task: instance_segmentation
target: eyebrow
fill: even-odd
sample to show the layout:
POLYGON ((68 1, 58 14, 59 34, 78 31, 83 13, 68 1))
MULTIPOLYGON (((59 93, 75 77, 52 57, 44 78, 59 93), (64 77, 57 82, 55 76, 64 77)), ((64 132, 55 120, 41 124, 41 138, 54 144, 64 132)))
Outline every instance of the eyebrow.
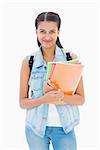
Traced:
MULTIPOLYGON (((41 31, 47 31, 44 29, 38 29, 41 31)), ((50 29, 52 30, 48 30, 51 31, 57 31, 54 29, 50 29)))

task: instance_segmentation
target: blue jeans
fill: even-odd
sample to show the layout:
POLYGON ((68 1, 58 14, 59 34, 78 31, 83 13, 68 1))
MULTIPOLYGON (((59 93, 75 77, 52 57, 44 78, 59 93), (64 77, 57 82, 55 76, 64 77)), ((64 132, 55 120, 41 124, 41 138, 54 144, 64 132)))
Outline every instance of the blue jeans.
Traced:
POLYGON ((50 142, 51 140, 53 147, 53 149, 56 150, 77 150, 76 145, 76 139, 75 135, 74 130, 71 131, 67 134, 64 132, 62 127, 47 127, 49 126, 46 127, 45 136, 42 138, 40 137, 35 134, 34 133, 29 127, 26 127, 26 137, 30 150, 49 150, 50 142))

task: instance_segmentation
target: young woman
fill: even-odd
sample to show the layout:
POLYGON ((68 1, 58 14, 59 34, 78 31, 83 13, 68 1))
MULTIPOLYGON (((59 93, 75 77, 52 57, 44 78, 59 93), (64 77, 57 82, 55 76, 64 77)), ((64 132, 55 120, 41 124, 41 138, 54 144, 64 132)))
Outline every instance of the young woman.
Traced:
MULTIPOLYGON (((49 150, 49 145, 51 141, 54 149, 55 150, 76 150, 77 148, 76 139, 74 131, 74 127, 79 123, 79 116, 78 105, 82 105, 84 102, 84 97, 83 82, 81 77, 81 79, 74 95, 69 95, 65 94, 61 91, 52 86, 50 83, 45 83, 45 77, 47 70, 47 63, 50 61, 64 61, 67 59, 62 51, 62 46, 59 40, 59 34, 60 30, 61 20, 58 14, 53 12, 43 12, 36 17, 35 23, 37 39, 39 50, 35 53, 33 63, 32 70, 30 73, 29 62, 29 57, 26 57, 23 61, 21 70, 20 83, 20 104, 21 108, 23 108, 27 109, 25 129, 26 133, 26 137, 30 150, 49 150), (28 97, 29 87, 31 88, 32 96, 31 98, 28 97)), ((77 56, 73 54, 72 53, 71 57, 74 58, 77 56)))

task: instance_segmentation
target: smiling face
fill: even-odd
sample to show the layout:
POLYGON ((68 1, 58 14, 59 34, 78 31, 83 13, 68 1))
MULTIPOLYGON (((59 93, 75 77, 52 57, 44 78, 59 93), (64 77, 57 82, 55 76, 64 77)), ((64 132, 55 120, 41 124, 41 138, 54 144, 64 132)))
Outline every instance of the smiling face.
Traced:
POLYGON ((39 41, 40 42, 42 47, 45 48, 50 48, 56 45, 57 38, 59 35, 59 31, 57 25, 57 23, 52 21, 41 21, 40 23, 39 21, 38 27, 36 31, 37 36, 39 41))

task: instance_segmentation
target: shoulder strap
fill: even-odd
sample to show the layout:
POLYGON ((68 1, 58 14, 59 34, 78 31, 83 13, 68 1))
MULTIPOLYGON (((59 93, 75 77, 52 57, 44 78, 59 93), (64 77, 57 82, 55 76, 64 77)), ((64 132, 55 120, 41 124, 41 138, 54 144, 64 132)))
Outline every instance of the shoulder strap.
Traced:
POLYGON ((65 55, 66 53, 66 59, 67 61, 72 60, 72 58, 70 54, 70 52, 66 52, 65 55))
POLYGON ((72 60, 71 52, 62 48, 63 49, 61 49, 63 53, 66 57, 66 59, 67 61, 72 60))
POLYGON ((29 59, 29 64, 30 72, 31 72, 33 64, 34 58, 34 56, 32 54, 29 59))

